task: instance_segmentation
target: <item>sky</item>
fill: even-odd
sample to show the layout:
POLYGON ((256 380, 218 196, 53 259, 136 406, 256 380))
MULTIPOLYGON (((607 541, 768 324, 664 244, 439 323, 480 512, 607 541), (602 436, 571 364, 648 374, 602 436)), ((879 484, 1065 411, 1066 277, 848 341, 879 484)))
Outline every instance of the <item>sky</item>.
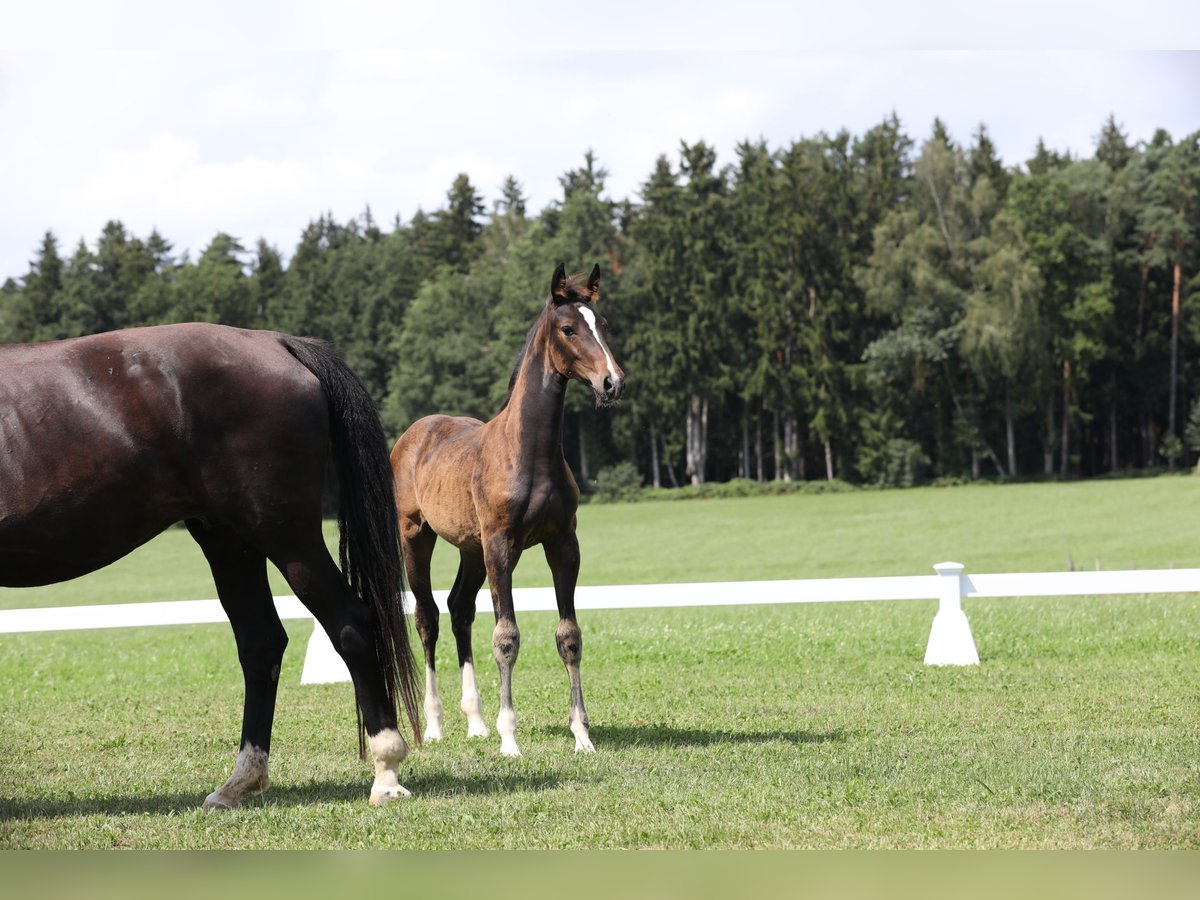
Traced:
POLYGON ((918 147, 940 116, 956 141, 968 144, 982 122, 1008 166, 1028 160, 1040 137, 1050 148, 1090 157, 1100 127, 1111 113, 1132 141, 1149 140, 1160 126, 1177 139, 1200 129, 1200 3, 1171 0, 1079 4, 1038 0, 889 3, 746 0, 575 4, 559 0, 379 2, 375 0, 173 3, 162 0, 45 1, 0 11, 0 279, 23 276, 47 229, 68 257, 81 238, 92 245, 110 218, 143 238, 154 228, 194 260, 218 231, 232 234, 250 248, 262 237, 289 256, 305 224, 325 212, 344 222, 369 209, 381 224, 440 207, 456 174, 466 172, 490 208, 506 175, 519 179, 534 213, 561 197, 558 178, 592 150, 607 172, 610 197, 635 199, 660 154, 677 164, 680 141, 704 140, 717 147, 719 163, 733 162, 738 141, 764 139, 772 149, 822 131, 861 134, 894 112, 918 147))

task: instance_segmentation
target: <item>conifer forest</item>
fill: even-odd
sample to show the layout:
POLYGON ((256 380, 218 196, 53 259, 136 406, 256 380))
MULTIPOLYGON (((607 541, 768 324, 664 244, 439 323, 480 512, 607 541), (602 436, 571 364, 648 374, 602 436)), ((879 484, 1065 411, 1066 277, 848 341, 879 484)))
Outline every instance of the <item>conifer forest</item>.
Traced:
POLYGON ((633 197, 610 197, 603 163, 590 152, 560 177, 561 195, 541 211, 529 209, 517 172, 506 180, 490 210, 467 173, 456 177, 440 208, 380 221, 370 207, 348 222, 324 213, 297 227, 299 242, 283 250, 253 236, 217 233, 198 255, 176 252, 169 234, 135 234, 113 220, 97 235, 31 235, 29 271, 0 274, 0 342, 45 341, 140 325, 200 320, 321 337, 332 341, 374 394, 391 437, 433 411, 488 419, 504 401, 511 369, 560 260, 573 272, 602 266, 600 311, 609 321, 611 346, 627 377, 626 399, 613 409, 595 409, 589 391, 569 390, 563 449, 585 491, 599 472, 621 465, 647 485, 671 486, 740 480, 898 485, 974 479, 1070 478, 1194 465, 1200 450, 1200 134, 1129 136, 1114 117, 1097 124, 1093 155, 1078 158, 1039 144, 1027 162, 1005 167, 983 125, 963 144, 936 121, 923 141, 909 137, 894 114, 861 135, 820 133, 779 147, 746 140, 725 160, 707 142, 686 143, 659 157, 633 197))

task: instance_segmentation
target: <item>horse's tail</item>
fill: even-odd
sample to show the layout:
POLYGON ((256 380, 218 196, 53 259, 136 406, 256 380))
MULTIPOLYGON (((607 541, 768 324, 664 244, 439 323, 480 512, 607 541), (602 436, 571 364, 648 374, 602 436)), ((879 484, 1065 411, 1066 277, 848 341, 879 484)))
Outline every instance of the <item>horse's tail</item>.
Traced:
MULTIPOLYGON (((324 341, 282 336, 284 347, 319 380, 329 406, 332 454, 340 486, 339 510, 340 566, 354 593, 373 607, 378 624, 376 643, 384 674, 386 695, 394 710, 402 705, 412 728, 415 742, 420 743, 415 667, 403 611, 403 568, 392 474, 383 426, 371 397, 356 373, 324 341)), ((366 755, 361 707, 358 711, 360 755, 366 755)))

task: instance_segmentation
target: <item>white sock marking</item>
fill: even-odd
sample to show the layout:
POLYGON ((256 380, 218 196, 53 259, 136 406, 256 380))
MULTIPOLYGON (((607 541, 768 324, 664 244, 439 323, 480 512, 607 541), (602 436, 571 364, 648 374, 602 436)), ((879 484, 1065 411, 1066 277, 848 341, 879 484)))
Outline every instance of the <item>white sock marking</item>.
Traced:
POLYGON ((462 695, 460 707, 468 719, 468 737, 485 737, 489 736, 489 730, 482 716, 481 698, 478 690, 472 662, 465 662, 462 667, 462 695))
POLYGON ((576 740, 575 752, 595 752, 595 748, 590 739, 588 727, 584 723, 582 717, 577 709, 572 709, 569 715, 569 727, 576 740))
POLYGON ((426 728, 424 734, 425 739, 434 741, 442 739, 443 706, 440 698, 435 671, 427 665, 426 670, 426 691, 424 703, 424 710, 426 718, 426 728))
POLYGON ((518 747, 515 736, 516 730, 516 719, 514 711, 510 709, 501 709, 497 717, 496 728, 501 737, 501 747, 500 751, 502 755, 513 757, 520 757, 521 753, 518 747))
POLYGON ((407 756, 409 751, 406 741, 396 730, 386 729, 367 739, 373 757, 375 772, 375 780, 371 788, 370 801, 372 805, 379 805, 401 797, 411 796, 410 792, 399 783, 397 767, 407 756))

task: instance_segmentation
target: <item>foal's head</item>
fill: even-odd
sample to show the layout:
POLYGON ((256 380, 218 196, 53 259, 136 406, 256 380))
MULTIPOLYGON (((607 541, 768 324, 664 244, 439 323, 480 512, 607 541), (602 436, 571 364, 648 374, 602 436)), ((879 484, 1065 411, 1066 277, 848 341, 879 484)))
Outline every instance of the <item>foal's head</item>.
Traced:
POLYGON ((552 276, 549 296, 543 318, 547 321, 544 330, 545 352, 557 372, 564 377, 573 378, 589 386, 600 404, 613 403, 621 397, 624 387, 623 372, 614 359, 607 342, 607 321, 595 312, 594 306, 599 294, 600 267, 595 266, 585 284, 580 284, 577 276, 566 277, 564 265, 560 262, 552 276))

